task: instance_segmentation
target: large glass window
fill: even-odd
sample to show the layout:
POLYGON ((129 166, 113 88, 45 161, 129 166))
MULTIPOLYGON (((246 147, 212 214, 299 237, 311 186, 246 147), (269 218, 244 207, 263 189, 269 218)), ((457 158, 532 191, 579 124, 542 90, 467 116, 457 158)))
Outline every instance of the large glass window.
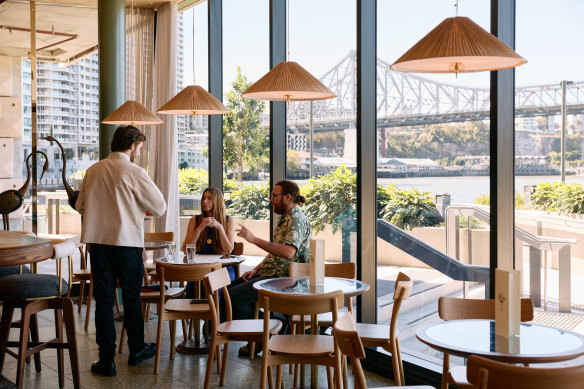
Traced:
MULTIPOLYGON (((270 237, 269 170, 269 102, 241 98, 241 93, 269 71, 269 2, 265 0, 246 2, 235 0, 223 0, 223 74, 224 104, 233 112, 223 116, 223 140, 224 190, 229 214, 250 229, 255 235, 270 241, 270 237)), ((244 252, 249 255, 263 256, 267 254, 254 245, 245 244, 244 252)))
MULTIPOLYGON (((394 283, 399 272, 403 272, 414 281, 412 293, 402 306, 398 323, 402 353, 413 355, 441 364, 443 355, 415 339, 415 330, 422 324, 439 320, 437 299, 441 296, 485 298, 485 284, 465 284, 451 277, 446 265, 449 258, 454 258, 462 268, 469 264, 489 267, 489 102, 489 72, 441 75, 400 73, 390 70, 390 65, 446 18, 456 16, 451 2, 421 0, 406 2, 379 0, 378 5, 377 28, 377 116, 378 152, 377 174, 378 190, 378 228, 377 259, 377 322, 387 324, 392 315, 394 283), (425 261, 431 248, 438 248, 438 262, 444 265, 433 269, 425 261)), ((489 1, 463 2, 458 15, 469 17, 489 32, 489 1)), ((463 363, 453 358, 452 364, 463 363)))
POLYGON ((581 325, 584 302, 579 286, 584 278, 584 269, 581 265, 584 246, 584 226, 581 215, 584 211, 582 196, 584 192, 584 180, 582 168, 584 164, 584 69, 584 53, 573 48, 578 46, 578 38, 584 34, 584 28, 579 17, 584 11, 584 3, 577 1, 564 1, 551 8, 543 1, 517 0, 516 51, 528 61, 526 65, 516 68, 515 108, 515 189, 517 193, 515 218, 516 228, 516 267, 523 269, 523 296, 532 298, 536 307, 535 322, 584 333, 581 325), (565 108, 565 121, 562 117, 562 104, 565 108), (562 132, 564 139, 566 149, 562 150, 562 132), (533 235, 526 239, 522 231, 533 235))
POLYGON ((332 99, 309 102, 291 102, 287 107, 287 123, 286 127, 287 143, 287 178, 297 181, 307 202, 303 209, 310 221, 313 229, 313 238, 325 240, 325 261, 333 263, 351 259, 343 257, 343 227, 353 226, 356 213, 356 84, 356 8, 354 0, 328 0, 324 1, 296 0, 289 3, 289 60, 297 62, 338 96, 332 99))

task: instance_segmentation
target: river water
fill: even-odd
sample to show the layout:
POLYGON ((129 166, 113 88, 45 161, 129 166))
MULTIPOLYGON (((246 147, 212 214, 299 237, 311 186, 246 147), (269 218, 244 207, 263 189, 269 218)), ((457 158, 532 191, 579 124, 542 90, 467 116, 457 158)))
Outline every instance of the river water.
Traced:
MULTIPOLYGON (((401 189, 410 189, 413 187, 425 192, 430 192, 434 195, 439 194, 451 194, 451 203, 472 203, 479 195, 489 194, 489 188, 490 178, 487 176, 461 176, 459 177, 426 177, 404 178, 378 178, 377 182, 382 185, 387 185, 394 184, 401 189)), ((515 181, 515 192, 524 193, 524 186, 531 185, 542 182, 547 182, 560 181, 560 175, 556 176, 516 176, 515 181)), ((584 176, 566 176, 566 181, 582 184, 584 184, 584 176)))

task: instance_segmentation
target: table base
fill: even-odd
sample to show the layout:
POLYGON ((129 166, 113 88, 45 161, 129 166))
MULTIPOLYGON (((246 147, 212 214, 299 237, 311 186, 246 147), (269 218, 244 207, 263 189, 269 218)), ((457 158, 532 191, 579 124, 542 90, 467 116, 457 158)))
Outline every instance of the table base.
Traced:
POLYGON ((180 343, 176 346, 176 351, 181 353, 188 354, 194 354, 198 355, 203 354, 209 354, 210 343, 203 341, 198 344, 195 340, 189 339, 190 340, 185 340, 180 343))

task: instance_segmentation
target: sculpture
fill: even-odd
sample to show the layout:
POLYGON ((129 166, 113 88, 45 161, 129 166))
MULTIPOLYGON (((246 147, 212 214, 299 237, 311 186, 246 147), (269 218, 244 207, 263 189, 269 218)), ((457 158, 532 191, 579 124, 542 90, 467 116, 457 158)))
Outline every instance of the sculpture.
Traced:
POLYGON ((4 230, 9 231, 9 214, 19 209, 23 205, 23 200, 31 180, 31 171, 29 163, 30 158, 36 153, 43 155, 45 159, 45 162, 43 166, 43 171, 40 179, 49 168, 48 157, 43 151, 35 151, 26 157, 27 178, 23 186, 18 190, 11 189, 0 193, 0 214, 2 214, 3 224, 4 230))
POLYGON ((45 136, 47 137, 41 138, 56 143, 60 149, 62 157, 63 162, 62 173, 62 178, 63 182, 68 198, 68 203, 72 208, 76 210, 75 204, 79 195, 79 190, 74 191, 68 183, 66 177, 66 158, 64 150, 62 146, 59 141, 57 141, 54 137, 50 136, 45 136))

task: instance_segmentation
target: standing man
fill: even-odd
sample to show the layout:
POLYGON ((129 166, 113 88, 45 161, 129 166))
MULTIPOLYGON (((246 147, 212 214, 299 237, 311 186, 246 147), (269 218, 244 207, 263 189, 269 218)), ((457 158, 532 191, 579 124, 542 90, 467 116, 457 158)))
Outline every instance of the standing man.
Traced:
MULTIPOLYGON (((275 185, 272 191, 270 201, 273 207, 274 212, 280 215, 273 236, 273 243, 257 237, 242 224, 238 235, 269 253, 262 262, 253 269, 245 273, 239 278, 233 281, 229 289, 233 312, 233 319, 252 319, 257 299, 257 292, 252 285, 259 280, 270 278, 284 277, 288 275, 288 266, 290 262, 309 262, 310 252, 311 227, 308 220, 298 205, 304 204, 307 200, 300 193, 298 185, 292 181, 282 180, 275 185)), ((250 353, 244 346, 239 352, 244 355, 250 353)), ((261 347, 255 349, 261 352, 261 347)))
POLYGON ((142 253, 144 242, 144 217, 146 209, 157 218, 166 212, 166 203, 163 196, 144 169, 133 163, 139 156, 141 147, 146 139, 144 134, 134 126, 120 125, 114 134, 111 144, 111 154, 88 169, 84 178, 76 207, 83 217, 81 241, 90 244, 90 256, 96 306, 95 314, 96 340, 99 347, 99 360, 92 364, 91 372, 105 376, 116 376, 114 360, 116 349, 116 330, 114 324, 113 308, 116 289, 116 280, 121 285, 124 309, 124 326, 127 330, 130 355, 128 361, 128 365, 136 365, 155 355, 156 343, 144 344, 144 323, 141 312, 140 295, 144 269, 142 253))

